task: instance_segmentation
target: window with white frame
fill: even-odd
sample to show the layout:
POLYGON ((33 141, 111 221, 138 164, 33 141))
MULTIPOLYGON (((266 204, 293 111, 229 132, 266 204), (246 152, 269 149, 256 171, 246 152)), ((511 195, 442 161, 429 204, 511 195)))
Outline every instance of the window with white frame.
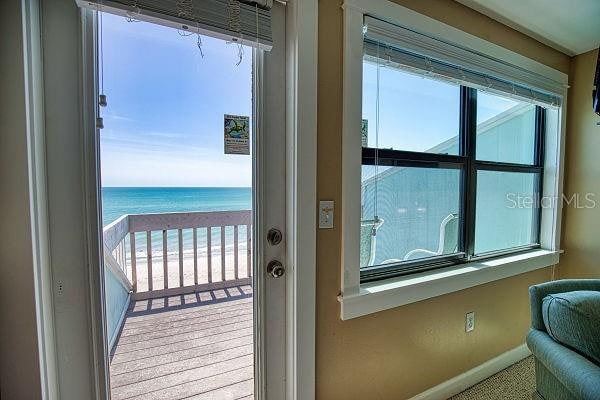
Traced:
POLYGON ((422 44, 436 40, 423 36, 420 45, 409 39, 418 34, 366 15, 364 29, 362 71, 362 95, 359 268, 361 282, 438 268, 473 260, 500 256, 541 247, 541 199, 543 192, 547 110, 557 110, 561 100, 554 92, 520 82, 515 82, 476 67, 477 63, 456 62, 465 50, 440 42, 426 48, 422 44), (431 51, 437 46, 447 51, 431 51))

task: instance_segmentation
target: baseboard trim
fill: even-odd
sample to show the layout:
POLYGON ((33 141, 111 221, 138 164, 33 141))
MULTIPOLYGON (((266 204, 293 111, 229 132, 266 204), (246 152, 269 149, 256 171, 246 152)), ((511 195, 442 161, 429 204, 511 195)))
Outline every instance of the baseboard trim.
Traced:
POLYGON ((457 394, 487 378, 517 362, 529 356, 531 353, 525 343, 496 357, 468 371, 410 398, 409 400, 445 400, 456 394, 457 394))

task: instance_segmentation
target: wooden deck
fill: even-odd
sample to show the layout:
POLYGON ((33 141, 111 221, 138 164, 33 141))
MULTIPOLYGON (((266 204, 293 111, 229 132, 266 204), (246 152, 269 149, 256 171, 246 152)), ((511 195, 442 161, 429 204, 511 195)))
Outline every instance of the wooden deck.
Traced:
POLYGON ((137 400, 211 399, 216 400, 253 399, 253 324, 252 291, 250 285, 192 294, 132 302, 119 337, 113 349, 110 368, 112 400, 130 399, 137 400))

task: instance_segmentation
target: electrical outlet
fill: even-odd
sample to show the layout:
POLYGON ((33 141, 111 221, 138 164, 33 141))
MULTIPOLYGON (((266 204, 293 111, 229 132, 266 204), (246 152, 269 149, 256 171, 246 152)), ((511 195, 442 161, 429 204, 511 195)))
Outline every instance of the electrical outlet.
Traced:
POLYGON ((475 326, 475 314, 474 312, 470 312, 466 314, 466 321, 465 326, 466 332, 470 332, 474 330, 475 326))

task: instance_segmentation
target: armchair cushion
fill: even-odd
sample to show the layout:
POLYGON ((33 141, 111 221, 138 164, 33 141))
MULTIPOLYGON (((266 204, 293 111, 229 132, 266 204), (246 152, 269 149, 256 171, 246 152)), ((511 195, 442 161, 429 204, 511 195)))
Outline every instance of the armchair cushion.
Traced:
POLYGON ((573 349, 598 365, 600 365, 600 291, 581 290, 562 293, 550 294, 543 298, 542 305, 542 314, 545 327, 549 335, 556 341, 573 349))

